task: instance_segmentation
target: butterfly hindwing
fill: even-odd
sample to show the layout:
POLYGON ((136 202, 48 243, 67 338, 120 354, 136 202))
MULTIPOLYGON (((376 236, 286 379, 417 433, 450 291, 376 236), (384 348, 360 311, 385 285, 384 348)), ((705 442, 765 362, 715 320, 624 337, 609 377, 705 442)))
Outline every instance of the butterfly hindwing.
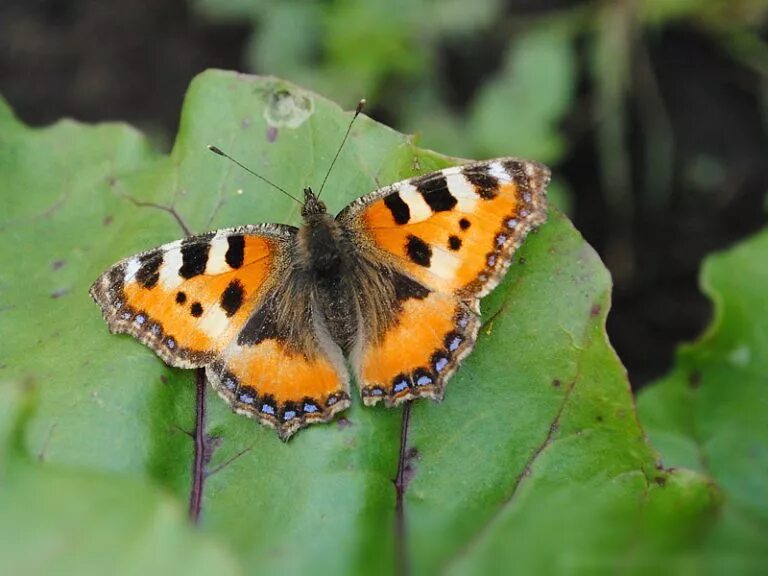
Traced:
POLYGON ((190 237, 141 253, 117 263, 98 278, 91 288, 91 296, 100 306, 111 331, 115 333, 129 333, 151 348, 169 365, 186 368, 201 367, 213 361, 242 328, 283 261, 285 250, 295 234, 295 228, 278 225, 262 225, 227 229, 190 237))
POLYGON ((367 331, 359 336, 360 343, 353 361, 365 403, 370 404, 383 400, 390 405, 418 397, 442 398, 444 384, 473 346, 479 325, 479 299, 498 284, 527 233, 546 219, 545 187, 549 180, 549 170, 541 164, 510 158, 502 158, 447 169, 387 186, 352 203, 337 218, 341 224, 360 233, 362 249, 393 270, 392 277, 404 277, 422 288, 412 292, 421 294, 389 307, 395 317, 384 323, 385 329, 367 331))
MULTIPOLYGON (((281 337, 251 337, 246 328, 224 353, 221 360, 207 367, 207 376, 216 391, 239 413, 252 417, 277 430, 279 436, 285 440, 302 427, 314 423, 327 421, 350 404, 349 381, 341 350, 335 344, 307 327, 307 333, 298 344, 281 337)), ((260 323, 257 329, 263 331, 273 329, 260 323)))
POLYGON ((411 298, 402 303, 397 313, 397 321, 381 335, 367 334, 363 337, 360 355, 351 359, 356 371, 363 401, 369 406, 383 400, 389 407, 411 398, 424 397, 442 400, 445 382, 455 371, 459 363, 472 349, 480 323, 478 317, 466 304, 447 294, 431 291, 420 298, 411 298))

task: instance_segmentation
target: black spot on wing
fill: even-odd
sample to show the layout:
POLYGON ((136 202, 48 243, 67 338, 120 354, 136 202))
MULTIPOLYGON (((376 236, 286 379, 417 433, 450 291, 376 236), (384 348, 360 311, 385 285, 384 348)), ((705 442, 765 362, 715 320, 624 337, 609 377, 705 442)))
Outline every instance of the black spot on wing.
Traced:
POLYGON ((231 317, 239 310, 243 303, 244 295, 244 290, 242 284, 236 279, 231 281, 222 294, 220 301, 220 305, 225 312, 227 317, 231 317))
POLYGON ((178 291, 176 295, 175 299, 178 304, 183 304, 186 302, 187 298, 186 293, 182 291, 178 291))
POLYGON ((481 164, 472 166, 465 167, 462 172, 467 179, 474 187, 478 195, 485 199, 493 199, 498 193, 499 183, 498 179, 489 173, 489 164, 481 164))
POLYGON ((464 218, 463 218, 459 221, 459 225, 462 230, 466 230, 471 227, 471 223, 468 219, 464 218))
POLYGON ((199 318, 203 313, 203 308, 200 302, 195 302, 190 306, 190 311, 191 315, 197 318, 199 318))
POLYGON ((277 304, 273 296, 266 299, 255 313, 251 316, 239 334, 237 341, 239 345, 255 345, 267 339, 286 339, 286 334, 278 328, 276 317, 277 304))
POLYGON ((181 245, 182 261, 182 265, 179 270, 179 275, 188 279, 204 273, 208 258, 210 247, 210 241, 213 236, 213 233, 200 236, 183 241, 181 245))
POLYGON ((454 251, 455 251, 459 250, 462 244, 462 241, 458 236, 452 235, 449 238, 448 244, 450 249, 454 251))
POLYGON ((412 182, 417 188, 433 212, 447 211, 452 209, 458 202, 456 198, 449 192, 446 177, 439 173, 415 179, 412 182))
POLYGON ((163 261, 163 254, 159 249, 144 255, 139 258, 141 265, 135 276, 136 281, 142 286, 147 289, 153 288, 157 283, 159 279, 159 269, 163 261))
POLYGON ((518 194, 524 198, 528 196, 527 201, 530 201, 531 187, 531 177, 526 172, 526 164, 522 162, 514 160, 504 160, 502 165, 506 172, 514 178, 518 190, 518 194))
POLYGON ((111 287, 117 287, 122 288, 124 283, 125 275, 125 270, 124 265, 112 267, 108 273, 108 282, 111 287))
POLYGON ((502 161, 502 165, 506 172, 516 179, 515 180, 521 183, 527 182, 528 180, 525 169, 525 164, 519 161, 510 159, 502 161))
POLYGON ((244 254, 245 240, 243 235, 232 235, 227 238, 228 245, 228 249, 225 255, 225 261, 231 268, 236 269, 242 266, 244 259, 244 254))
POLYGON ((419 237, 412 235, 407 236, 406 253, 411 261, 419 265, 426 267, 430 267, 432 252, 431 247, 419 237))
POLYGON ((390 211, 395 222, 402 225, 408 223, 410 219, 410 210, 407 204, 403 201, 398 192, 395 192, 388 195, 384 198, 384 203, 390 211))
POLYGON ((425 298, 429 295, 430 291, 420 283, 404 275, 397 272, 393 272, 392 280, 395 290, 395 295, 398 302, 402 302, 413 298, 420 300, 425 298))

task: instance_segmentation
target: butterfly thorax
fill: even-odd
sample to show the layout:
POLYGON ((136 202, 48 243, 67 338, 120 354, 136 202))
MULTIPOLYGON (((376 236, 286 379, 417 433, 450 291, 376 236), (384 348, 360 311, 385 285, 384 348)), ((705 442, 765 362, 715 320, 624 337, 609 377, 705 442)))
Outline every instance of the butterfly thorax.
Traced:
POLYGON ((354 273, 353 250, 340 224, 325 211, 325 207, 321 205, 321 210, 304 213, 304 223, 299 230, 296 245, 298 266, 307 286, 312 286, 312 306, 322 317, 332 339, 345 351, 349 349, 354 339, 356 331, 356 322, 349 321, 356 316, 356 305, 351 280, 354 273))

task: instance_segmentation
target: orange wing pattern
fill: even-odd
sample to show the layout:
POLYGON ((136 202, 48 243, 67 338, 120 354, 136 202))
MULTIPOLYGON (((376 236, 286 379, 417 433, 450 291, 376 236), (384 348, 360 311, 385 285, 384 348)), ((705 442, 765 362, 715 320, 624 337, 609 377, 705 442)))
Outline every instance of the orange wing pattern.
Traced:
POLYGON ((363 348, 361 357, 352 359, 357 372, 364 404, 371 405, 383 400, 389 407, 416 397, 428 397, 439 401, 443 398, 444 383, 457 368, 460 361, 471 351, 479 326, 479 319, 465 304, 446 294, 432 292, 420 299, 412 298, 403 303, 398 322, 377 341, 369 341, 363 348))
POLYGON ((284 250, 295 234, 295 229, 287 226, 266 225, 226 229, 173 242, 126 259, 109 268, 90 288, 91 297, 100 305, 111 332, 131 334, 152 349, 169 365, 186 368, 201 367, 211 362, 237 334, 264 293, 275 270, 279 268, 284 250))
POLYGON ((233 343, 224 354, 221 362, 216 362, 207 368, 207 375, 214 388, 237 412, 257 419, 261 422, 276 429, 280 438, 285 440, 302 427, 313 423, 328 421, 338 412, 348 407, 350 402, 348 377, 341 350, 330 341, 325 348, 316 340, 317 347, 311 346, 300 351, 291 350, 284 340, 276 339, 265 339, 258 342, 233 343))
POLYGON ((100 306, 111 331, 115 333, 129 333, 150 347, 168 364, 182 368, 206 367, 206 373, 214 388, 238 413, 245 414, 277 429, 281 438, 286 439, 304 425, 327 420, 349 405, 348 378, 341 350, 330 339, 321 321, 305 314, 311 308, 300 299, 308 294, 294 295, 284 284, 289 279, 296 228, 277 225, 263 225, 221 230, 171 243, 121 261, 106 271, 91 287, 91 295, 100 306), (293 315, 279 320, 275 313, 278 309, 295 311, 293 315))
POLYGON ((510 158, 503 158, 448 169, 388 186, 354 202, 337 217, 341 224, 363 232, 363 249, 370 249, 401 274, 415 280, 430 292, 426 297, 411 297, 403 303, 398 322, 384 334, 364 334, 360 354, 353 360, 365 402, 371 404, 383 400, 390 405, 421 396, 442 398, 444 384, 473 345, 479 323, 479 298, 490 292, 500 281, 527 233, 546 219, 545 188, 549 180, 549 170, 541 164, 510 158))
POLYGON ((395 404, 417 397, 442 398, 446 381, 473 347, 479 326, 479 298, 495 288, 527 233, 546 219, 545 187, 550 174, 544 165, 508 158, 448 169, 388 186, 350 204, 336 219, 340 240, 334 240, 333 232, 315 237, 308 219, 303 230, 281 225, 246 226, 194 236, 127 258, 107 270, 91 287, 91 295, 100 306, 112 332, 129 333, 154 350, 167 364, 185 368, 204 367, 213 387, 234 409, 274 428, 284 440, 307 424, 325 421, 350 404, 348 377, 343 356, 348 351, 359 381, 364 402, 395 404), (308 280, 314 273, 328 274, 329 263, 314 261, 317 245, 346 246, 350 253, 342 285, 352 287, 353 294, 318 291, 308 280))

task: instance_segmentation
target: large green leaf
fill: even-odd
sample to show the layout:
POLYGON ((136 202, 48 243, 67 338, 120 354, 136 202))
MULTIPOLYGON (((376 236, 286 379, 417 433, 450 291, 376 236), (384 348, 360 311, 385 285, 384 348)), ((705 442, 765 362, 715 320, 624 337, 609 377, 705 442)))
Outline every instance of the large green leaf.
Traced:
POLYGON ((166 493, 149 483, 115 474, 44 464, 44 451, 33 461, 19 445, 24 435, 24 425, 35 407, 35 386, 0 383, 0 403, 3 418, 0 422, 0 550, 0 574, 28 575, 136 574, 234 575, 242 573, 234 557, 211 539, 191 530, 178 503, 166 493))
MULTIPOLYGON (((205 149, 207 143, 218 145, 290 191, 320 183, 350 118, 338 106, 281 80, 210 71, 195 79, 188 93, 174 150, 168 157, 151 152, 143 136, 122 125, 83 126, 66 121, 45 129, 29 129, 0 106, 0 291, 0 329, 5 339, 0 350, 0 377, 35 383, 39 405, 26 424, 22 451, 43 457, 47 465, 161 485, 183 504, 190 494, 193 445, 183 431, 194 428, 196 409, 193 373, 166 368, 152 353, 129 337, 110 336, 87 292, 88 285, 108 265, 129 254, 181 236, 176 215, 193 231, 260 221, 299 223, 298 206, 205 149)), ((550 221, 528 239, 503 284, 483 304, 486 321, 474 352, 451 382, 444 404, 417 403, 412 410, 404 505, 406 557, 417 573, 489 571, 512 567, 531 572, 649 571, 686 564, 685 552, 698 543, 719 501, 716 489, 696 472, 662 470, 637 421, 625 372, 607 341, 603 322, 609 307, 610 278, 596 255, 565 217, 553 210, 550 221)), ((363 409, 357 401, 340 422, 304 430, 287 444, 209 394, 206 403, 206 430, 213 448, 202 500, 201 531, 230 548, 247 573, 391 573, 398 562, 394 478, 398 466, 401 410, 363 409)), ((324 199, 334 211, 376 185, 452 164, 452 159, 416 148, 411 139, 361 117, 329 180, 324 199)), ((131 506, 117 501, 110 511, 116 522, 132 514, 131 506)))
POLYGON ((726 498, 720 519, 703 543, 705 564, 712 573, 722 573, 724 566, 738 567, 739 573, 764 573, 768 564, 768 446, 768 326, 765 319, 768 308, 768 229, 734 249, 708 258, 702 274, 702 286, 715 304, 715 319, 705 335, 696 343, 682 347, 678 353, 676 367, 669 375, 643 391, 638 400, 638 409, 652 439, 660 449, 666 465, 687 467, 710 475, 722 489, 726 498))

